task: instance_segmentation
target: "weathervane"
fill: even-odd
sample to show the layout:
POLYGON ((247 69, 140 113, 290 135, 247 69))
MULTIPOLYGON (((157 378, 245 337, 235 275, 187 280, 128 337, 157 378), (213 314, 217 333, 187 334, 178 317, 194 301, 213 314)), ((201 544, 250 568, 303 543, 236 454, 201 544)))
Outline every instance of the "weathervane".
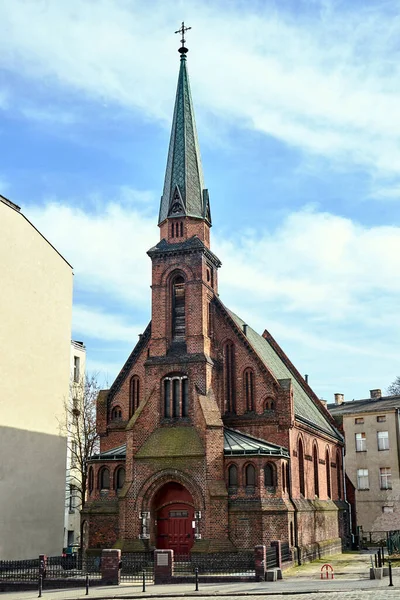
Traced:
POLYGON ((181 41, 182 46, 180 47, 178 51, 183 55, 185 55, 188 51, 188 50, 185 46, 185 41, 186 41, 184 37, 185 32, 191 29, 191 27, 185 27, 184 22, 182 22, 181 28, 174 32, 177 33, 181 33, 182 36, 180 41, 181 41))

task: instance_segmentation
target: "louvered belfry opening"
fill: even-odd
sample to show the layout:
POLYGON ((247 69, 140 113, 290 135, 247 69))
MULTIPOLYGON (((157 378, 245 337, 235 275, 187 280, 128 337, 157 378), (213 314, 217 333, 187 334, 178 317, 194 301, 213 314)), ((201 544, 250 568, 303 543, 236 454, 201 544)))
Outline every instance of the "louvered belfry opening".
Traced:
POLYGON ((185 284, 182 276, 177 276, 173 281, 172 287, 173 305, 173 320, 172 324, 173 340, 176 341, 184 341, 186 332, 185 321, 185 284))

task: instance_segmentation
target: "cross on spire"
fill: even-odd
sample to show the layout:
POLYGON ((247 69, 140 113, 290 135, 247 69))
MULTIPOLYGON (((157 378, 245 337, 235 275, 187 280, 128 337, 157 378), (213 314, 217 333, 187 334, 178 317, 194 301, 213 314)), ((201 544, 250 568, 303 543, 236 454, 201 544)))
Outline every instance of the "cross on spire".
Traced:
POLYGON ((191 27, 185 27, 184 22, 182 22, 181 28, 174 32, 177 33, 175 34, 180 33, 182 37, 181 38, 181 42, 182 46, 178 50, 181 54, 185 55, 188 51, 188 50, 185 46, 185 41, 186 41, 184 37, 185 32, 191 29, 191 27))

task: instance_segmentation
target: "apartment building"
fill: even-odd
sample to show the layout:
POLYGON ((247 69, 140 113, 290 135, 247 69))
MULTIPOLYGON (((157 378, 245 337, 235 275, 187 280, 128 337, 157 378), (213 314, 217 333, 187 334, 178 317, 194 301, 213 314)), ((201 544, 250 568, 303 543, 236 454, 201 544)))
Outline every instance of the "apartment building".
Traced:
POLYGON ((400 405, 400 396, 382 396, 380 389, 370 390, 370 398, 345 402, 343 394, 335 394, 335 404, 328 404, 328 409, 343 429, 346 441, 346 449, 345 466, 347 475, 356 488, 357 525, 362 527, 363 535, 369 538, 381 539, 385 532, 400 529, 400 405))
POLYGON ((0 328, 0 560, 32 558, 42 553, 53 555, 61 552, 63 541, 66 449, 66 437, 60 434, 59 421, 63 413, 63 403, 69 388, 73 268, 26 217, 17 205, 0 195, 0 259, 1 263, 0 328))

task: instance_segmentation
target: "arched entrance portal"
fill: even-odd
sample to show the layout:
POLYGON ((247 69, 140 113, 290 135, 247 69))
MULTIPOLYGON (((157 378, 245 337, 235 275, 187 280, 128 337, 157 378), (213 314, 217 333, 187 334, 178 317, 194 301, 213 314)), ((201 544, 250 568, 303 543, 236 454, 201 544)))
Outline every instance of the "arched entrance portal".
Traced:
POLYGON ((194 517, 194 505, 192 496, 186 488, 177 482, 170 482, 162 487, 155 496, 153 505, 156 518, 157 529, 156 530, 156 547, 159 549, 173 549, 176 554, 187 554, 193 545, 194 539, 194 531, 192 525, 194 517))

